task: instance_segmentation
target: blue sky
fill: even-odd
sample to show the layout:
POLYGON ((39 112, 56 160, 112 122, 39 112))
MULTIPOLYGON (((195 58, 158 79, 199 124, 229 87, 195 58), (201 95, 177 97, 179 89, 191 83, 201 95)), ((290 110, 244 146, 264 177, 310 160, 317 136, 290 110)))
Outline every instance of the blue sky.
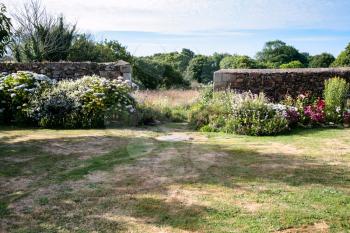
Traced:
MULTIPOLYGON (((264 43, 269 40, 280 39, 294 46, 298 49, 313 54, 324 52, 329 52, 337 56, 350 41, 350 0, 344 0, 102 0, 98 1, 78 0, 41 0, 51 13, 63 13, 69 22, 76 22, 81 32, 88 32, 94 35, 95 40, 110 39, 116 39, 128 47, 130 52, 135 55, 146 55, 158 52, 167 52, 189 48, 197 53, 208 54, 215 52, 223 52, 243 54, 252 56, 263 47, 264 43)), ((21 6, 25 0, 5 0, 5 4, 9 7, 10 12, 21 6)))

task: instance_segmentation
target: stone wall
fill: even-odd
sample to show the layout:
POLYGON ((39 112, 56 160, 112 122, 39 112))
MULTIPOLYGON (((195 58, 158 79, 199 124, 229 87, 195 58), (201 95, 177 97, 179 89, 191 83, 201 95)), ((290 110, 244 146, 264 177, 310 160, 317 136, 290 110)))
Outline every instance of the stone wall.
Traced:
POLYGON ((0 63, 0 72, 12 73, 19 71, 31 71, 37 73, 44 74, 51 78, 59 80, 66 79, 76 79, 82 77, 86 75, 96 75, 112 79, 122 76, 126 79, 131 80, 131 66, 129 63, 122 61, 117 61, 119 62, 107 63, 81 62, 55 62, 13 63, 0 63))
POLYGON ((344 78, 350 83, 350 68, 312 68, 308 69, 242 69, 220 70, 214 73, 214 90, 221 90, 229 88, 240 91, 250 91, 254 93, 264 92, 266 94, 271 98, 278 100, 282 99, 287 94, 295 96, 301 93, 309 91, 314 94, 321 95, 324 87, 324 81, 332 77, 337 76, 344 78))

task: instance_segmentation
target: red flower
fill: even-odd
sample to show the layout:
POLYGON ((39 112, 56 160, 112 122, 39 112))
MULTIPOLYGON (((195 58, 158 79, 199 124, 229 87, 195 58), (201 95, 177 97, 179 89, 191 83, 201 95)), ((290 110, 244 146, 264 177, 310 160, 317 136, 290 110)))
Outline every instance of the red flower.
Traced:
POLYGON ((325 106, 325 101, 321 99, 320 98, 317 102, 316 106, 318 107, 316 108, 322 111, 324 110, 325 106))

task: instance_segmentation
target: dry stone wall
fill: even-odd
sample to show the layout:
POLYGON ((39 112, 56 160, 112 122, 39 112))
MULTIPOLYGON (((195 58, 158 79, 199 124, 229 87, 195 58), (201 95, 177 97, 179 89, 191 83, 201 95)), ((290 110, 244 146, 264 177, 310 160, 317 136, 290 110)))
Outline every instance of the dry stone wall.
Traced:
POLYGON ((264 92, 266 94, 271 98, 278 100, 282 99, 287 94, 294 96, 306 92, 310 92, 316 95, 321 95, 324 87, 324 81, 332 77, 337 76, 344 78, 350 83, 350 68, 304 68, 302 69, 232 69, 220 70, 214 73, 214 89, 217 90, 231 89, 241 91, 250 91, 254 93, 264 92))
POLYGON ((47 75, 47 76, 57 80, 70 79, 77 79, 86 75, 96 75, 107 78, 113 79, 122 76, 126 79, 131 80, 131 72, 132 74, 131 66, 129 63, 122 61, 117 61, 119 62, 107 63, 81 62, 45 62, 23 63, 0 63, 0 72, 11 73, 19 71, 31 71, 33 72, 47 75))

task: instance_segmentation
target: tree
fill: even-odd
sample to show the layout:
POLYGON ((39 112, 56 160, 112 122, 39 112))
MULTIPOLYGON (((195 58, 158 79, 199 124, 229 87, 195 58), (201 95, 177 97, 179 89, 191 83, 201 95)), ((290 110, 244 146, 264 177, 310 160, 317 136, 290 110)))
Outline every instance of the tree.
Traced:
POLYGON ((244 68, 248 69, 259 68, 259 66, 257 62, 253 59, 248 56, 234 55, 233 56, 229 56, 222 59, 220 63, 220 68, 223 69, 235 69, 244 68))
POLYGON ((194 52, 188 49, 181 49, 183 50, 179 53, 180 52, 161 53, 155 54, 152 56, 148 56, 147 58, 154 61, 159 62, 160 62, 171 65, 174 69, 181 73, 185 72, 190 61, 191 61, 194 56, 194 52))
POLYGON ((318 55, 316 55, 311 57, 309 64, 309 67, 316 68, 320 67, 322 68, 326 68, 330 66, 335 60, 335 58, 332 54, 326 53, 322 53, 318 55))
POLYGON ((77 36, 72 45, 69 52, 68 60, 77 62, 80 61, 103 62, 111 62, 119 60, 123 60, 125 61, 132 62, 132 58, 131 54, 127 51, 127 47, 123 46, 119 42, 114 40, 110 41, 96 42, 92 40, 90 35, 82 34, 77 36))
POLYGON ((165 88, 170 89, 168 88, 181 87, 187 87, 189 84, 185 81, 180 73, 174 69, 171 65, 162 63, 160 62, 154 61, 148 58, 135 58, 134 62, 133 73, 134 80, 143 88, 150 89, 165 88))
POLYGON ((202 55, 198 55, 192 59, 189 64, 186 71, 186 79, 190 81, 194 80, 200 83, 207 83, 213 80, 213 74, 218 68, 216 65, 214 60, 210 57, 202 55))
POLYGON ((279 69, 280 68, 282 69, 295 68, 303 68, 304 66, 300 61, 296 60, 294 61, 292 61, 288 63, 280 65, 279 69))
POLYGON ((12 51, 16 59, 19 61, 25 60, 30 61, 55 61, 66 60, 70 47, 75 35, 75 25, 71 26, 65 22, 63 16, 55 16, 49 15, 39 1, 31 0, 29 3, 25 4, 23 10, 16 13, 14 18, 19 26, 15 31, 14 36, 14 42, 12 47, 12 51))
POLYGON ((6 16, 6 7, 4 4, 0 3, 0 59, 4 55, 6 50, 6 46, 10 43, 11 37, 11 28, 12 26, 10 18, 6 16))
POLYGON ((267 66, 271 66, 275 68, 278 68, 281 64, 286 64, 292 61, 299 61, 305 66, 307 66, 308 62, 307 57, 303 54, 293 47, 288 45, 284 42, 279 40, 274 40, 276 41, 270 41, 265 43, 263 50, 257 53, 256 57, 258 61, 267 64, 267 66))
POLYGON ((345 49, 346 50, 342 51, 332 64, 333 67, 350 67, 350 42, 345 49))
POLYGON ((218 53, 216 52, 211 56, 215 63, 215 66, 219 67, 220 66, 220 62, 226 57, 231 56, 230 54, 226 53, 218 53))

